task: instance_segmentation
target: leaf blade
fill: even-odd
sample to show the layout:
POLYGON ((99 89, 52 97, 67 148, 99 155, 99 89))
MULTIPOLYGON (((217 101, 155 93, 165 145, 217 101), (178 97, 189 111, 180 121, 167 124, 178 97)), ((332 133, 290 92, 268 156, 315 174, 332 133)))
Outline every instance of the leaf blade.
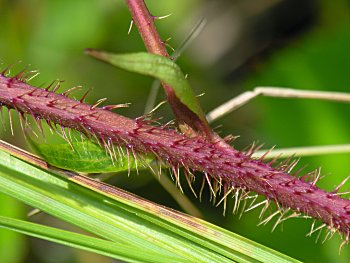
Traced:
POLYGON ((126 154, 126 149, 120 149, 124 153, 119 153, 110 147, 110 152, 106 149, 104 149, 98 145, 89 141, 65 143, 54 144, 40 143, 30 140, 30 144, 37 154, 38 154, 50 164, 56 167, 72 171, 86 173, 113 173, 138 169, 139 170, 144 169, 146 165, 153 160, 145 155, 142 159, 142 163, 140 160, 135 161, 135 156, 126 154))
POLYGON ((112 64, 112 65, 125 70, 154 77, 168 84, 174 91, 178 100, 179 100, 193 112, 198 116, 200 120, 206 123, 206 119, 197 98, 189 84, 179 66, 168 58, 162 56, 144 52, 124 54, 114 54, 91 49, 87 49, 86 52, 89 55, 106 62, 112 64))
MULTIPOLYGON (((137 210, 129 210, 119 203, 69 181, 61 175, 53 174, 41 170, 21 161, 0 150, 0 191, 4 193, 19 199, 30 205, 40 209, 45 212, 69 222, 97 235, 112 241, 124 243, 133 246, 139 246, 143 247, 151 252, 159 258, 159 262, 163 261, 176 262, 231 262, 222 256, 204 248, 163 228, 143 219, 138 216, 137 210)), ((74 174, 68 174, 68 177, 74 177, 74 174)), ((145 262, 153 262, 146 259, 145 262)))
POLYGON ((284 262, 299 262, 294 259, 260 245, 206 222, 158 205, 128 193, 124 191, 76 174, 60 172, 56 175, 51 175, 47 178, 47 172, 41 170, 10 156, 10 154, 20 157, 38 165, 43 169, 47 169, 44 162, 34 158, 22 151, 0 143, 0 159, 0 184, 0 190, 21 199, 28 198, 32 187, 36 188, 36 195, 44 193, 45 183, 54 184, 47 190, 50 195, 54 189, 59 196, 39 196, 36 201, 37 207, 58 217, 63 216, 56 210, 63 210, 64 215, 69 215, 69 207, 77 209, 69 219, 71 223, 75 223, 82 227, 84 220, 89 219, 90 231, 116 242, 126 242, 134 246, 141 245, 164 258, 175 259, 180 262, 184 260, 196 262, 262 262, 284 262), (39 185, 33 185, 33 179, 24 180, 26 176, 23 171, 34 177, 39 185), (119 230, 107 228, 103 225, 108 223, 120 228, 119 230), (85 199, 93 196, 99 198, 90 203, 85 199), (63 203, 53 208, 54 198, 63 203), (12 169, 16 173, 9 176, 5 172, 12 169), (26 189, 18 192, 18 184, 26 189), (79 217, 82 212, 88 213, 85 217, 79 217), (68 202, 70 207, 65 206, 63 201, 68 202), (124 234, 123 241, 117 237, 124 234), (42 207, 48 204, 42 200, 49 201, 48 207, 42 207), (81 206, 87 206, 87 212, 81 206), (117 216, 121 217, 117 223, 117 216), (78 205, 74 202, 79 199, 78 205), (136 223, 142 223, 141 227, 136 223), (141 240, 147 239, 146 243, 141 240), (133 221, 128 223, 128 219, 133 221))
MULTIPOLYGON (((152 255, 148 255, 147 251, 139 247, 138 248, 123 244, 109 241, 89 236, 55 228, 42 225, 21 220, 0 216, 0 227, 5 228, 34 237, 43 239, 60 244, 72 247, 77 248, 122 260, 128 260, 132 262, 143 262, 143 258, 137 255, 141 255, 135 252, 136 248, 142 255, 147 255, 147 257, 152 258, 152 255)), ((157 257, 154 258, 156 261, 157 257)))

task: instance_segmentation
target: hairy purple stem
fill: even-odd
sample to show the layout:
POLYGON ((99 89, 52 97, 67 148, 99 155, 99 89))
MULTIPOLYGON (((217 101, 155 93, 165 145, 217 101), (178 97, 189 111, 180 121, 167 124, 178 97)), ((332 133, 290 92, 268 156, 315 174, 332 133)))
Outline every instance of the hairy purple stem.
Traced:
POLYGON ((349 237, 350 215, 350 201, 339 197, 336 193, 329 193, 316 187, 314 183, 307 182, 292 176, 265 163, 261 160, 252 159, 249 154, 242 153, 233 148, 224 147, 219 143, 211 143, 201 137, 189 138, 173 130, 162 127, 153 126, 140 119, 133 120, 108 111, 108 106, 98 108, 69 98, 64 95, 55 93, 28 85, 15 77, 11 78, 0 75, 0 105, 13 109, 22 114, 26 113, 31 115, 36 119, 42 119, 66 127, 75 129, 89 136, 94 135, 105 145, 125 145, 132 153, 150 153, 163 162, 174 168, 184 167, 186 171, 202 171, 206 177, 210 176, 211 180, 221 183, 225 191, 232 188, 253 191, 264 196, 269 200, 273 200, 281 207, 291 209, 321 220, 331 228, 344 234, 347 242, 349 237))

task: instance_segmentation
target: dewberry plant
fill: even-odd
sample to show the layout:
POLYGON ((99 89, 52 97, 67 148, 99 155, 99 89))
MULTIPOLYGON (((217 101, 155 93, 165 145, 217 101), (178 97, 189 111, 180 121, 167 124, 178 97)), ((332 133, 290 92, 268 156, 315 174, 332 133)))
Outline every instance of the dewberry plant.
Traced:
MULTIPOLYGON (((321 175, 319 170, 306 173, 294 171, 297 162, 292 157, 280 162, 276 159, 268 159, 269 150, 257 158, 252 155, 260 148, 253 145, 244 151, 235 149, 230 143, 232 139, 230 136, 222 138, 212 130, 197 99, 180 67, 171 60, 166 48, 166 43, 160 38, 154 23, 157 18, 149 13, 144 1, 130 0, 125 2, 131 12, 132 22, 137 28, 149 53, 115 54, 88 48, 87 54, 122 69, 154 77, 160 80, 176 120, 176 125, 161 124, 149 114, 133 119, 121 115, 114 110, 127 106, 125 104, 103 105, 105 98, 91 104, 85 103, 87 92, 79 99, 74 99, 71 95, 75 88, 64 91, 58 91, 61 87, 60 81, 41 89, 28 83, 36 73, 27 69, 14 74, 10 72, 11 66, 4 69, 0 77, 0 107, 8 109, 12 131, 12 112, 16 112, 23 131, 44 160, 2 142, 1 192, 15 197, 40 210, 65 220, 95 234, 101 238, 89 237, 27 222, 2 218, 2 226, 24 233, 128 261, 143 262, 189 262, 230 262, 235 261, 290 262, 295 260, 200 220, 171 210, 142 199, 106 184, 97 181, 76 172, 113 172, 122 170, 140 172, 147 168, 157 175, 163 170, 169 170, 179 189, 185 182, 192 189, 195 195, 200 196, 204 188, 208 188, 214 203, 226 207, 227 199, 234 196, 233 213, 242 212, 260 208, 259 222, 264 225, 273 219, 273 229, 288 218, 311 218, 312 227, 309 235, 326 228, 326 239, 336 233, 343 238, 342 247, 348 243, 350 232, 350 201, 342 196, 340 189, 347 180, 342 181, 333 191, 322 190, 316 185, 321 175), (79 166, 73 167, 58 160, 68 149, 78 160, 86 152, 93 161, 104 155, 107 165, 88 167, 79 166), (29 133, 45 134, 43 122, 53 133, 57 132, 68 143, 58 146, 48 146, 34 141, 29 133), (202 181, 199 192, 192 188, 192 183, 202 181), (36 128, 30 127, 29 122, 33 122, 36 128), (96 153, 91 158, 90 152, 96 153)), ((338 93, 341 97, 346 99, 347 95, 338 93)))

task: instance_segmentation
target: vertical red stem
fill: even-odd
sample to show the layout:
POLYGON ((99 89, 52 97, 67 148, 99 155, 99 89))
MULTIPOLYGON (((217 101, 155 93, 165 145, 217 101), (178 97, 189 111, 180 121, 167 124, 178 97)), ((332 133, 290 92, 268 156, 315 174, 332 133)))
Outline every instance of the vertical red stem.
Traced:
POLYGON ((145 4, 143 0, 126 0, 127 4, 132 15, 133 21, 137 27, 148 52, 155 54, 161 55, 165 57, 170 57, 165 47, 163 42, 160 37, 154 23, 154 17, 150 13, 145 4))
MULTIPOLYGON (((133 21, 138 29, 139 32, 148 52, 166 57, 170 57, 163 42, 160 37, 154 23, 154 16, 151 15, 143 0, 125 0, 131 13, 133 21)), ((172 87, 165 83, 162 83, 164 89, 169 103, 179 123, 180 124, 185 123, 197 133, 211 140, 212 140, 216 137, 210 128, 208 123, 204 117, 200 118, 178 99, 172 87)))

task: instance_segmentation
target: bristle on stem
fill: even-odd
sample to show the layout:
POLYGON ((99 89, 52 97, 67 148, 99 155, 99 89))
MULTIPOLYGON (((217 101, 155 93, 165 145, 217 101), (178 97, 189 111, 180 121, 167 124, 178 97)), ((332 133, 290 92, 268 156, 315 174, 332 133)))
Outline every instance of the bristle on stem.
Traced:
MULTIPOLYGON (((204 186, 208 184, 213 202, 222 190, 225 197, 230 190, 235 198, 233 212, 239 211, 239 204, 242 203, 240 214, 257 207, 255 196, 251 192, 265 196, 267 201, 259 205, 264 205, 260 215, 261 220, 260 224, 265 224, 278 215, 277 223, 281 222, 285 217, 284 211, 290 210, 310 216, 320 221, 332 231, 339 232, 348 237, 350 229, 350 200, 344 199, 335 194, 320 189, 315 185, 320 178, 320 170, 315 170, 311 183, 288 174, 295 166, 297 161, 287 159, 276 168, 260 160, 251 158, 251 154, 257 149, 253 146, 244 153, 228 146, 222 140, 211 142, 200 136, 190 138, 168 127, 151 125, 145 118, 133 120, 112 112, 107 108, 99 108, 100 100, 93 106, 83 103, 87 93, 78 101, 45 89, 40 89, 4 76, 0 75, 0 105, 24 114, 33 116, 34 120, 43 120, 47 122, 51 129, 56 130, 54 124, 60 126, 62 135, 70 144, 70 139, 65 130, 69 128, 77 130, 106 149, 106 153, 113 158, 112 144, 123 155, 128 155, 129 171, 131 154, 136 160, 140 154, 152 154, 160 166, 165 163, 172 171, 175 180, 180 187, 180 168, 189 171, 190 179, 195 172, 202 172, 203 180, 199 195, 201 199, 204 186), (277 204, 277 210, 264 217, 265 212, 269 209, 271 201, 277 204), (121 146, 125 149, 123 153, 121 146)), ((56 91, 61 82, 59 81, 52 90, 56 91)), ((9 117, 12 132, 12 118, 10 113, 9 117)), ((219 203, 226 202, 224 197, 219 203)))

